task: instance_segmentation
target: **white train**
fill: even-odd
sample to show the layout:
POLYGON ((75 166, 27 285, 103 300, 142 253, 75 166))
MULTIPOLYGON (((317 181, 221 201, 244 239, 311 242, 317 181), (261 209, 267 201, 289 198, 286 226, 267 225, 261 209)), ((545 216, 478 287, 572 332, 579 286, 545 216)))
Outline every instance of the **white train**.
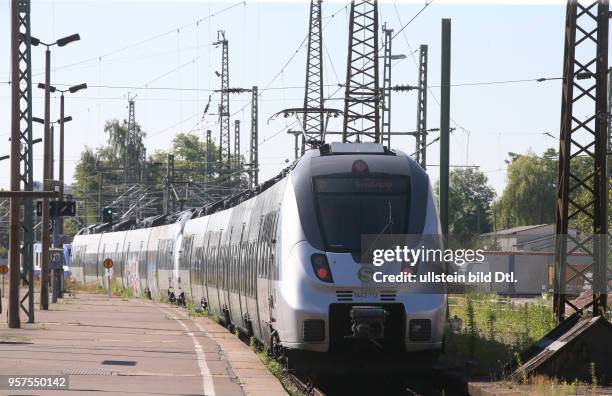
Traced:
MULTIPOLYGON (((373 266, 360 263, 361 235, 378 233, 439 235, 439 222, 429 179, 426 173, 405 154, 388 150, 377 144, 332 144, 310 151, 275 178, 257 188, 206 207, 146 220, 141 224, 129 223, 100 225, 81 230, 73 242, 72 272, 77 281, 103 284, 102 261, 108 257, 114 260, 114 276, 124 287, 132 288, 136 295, 157 296, 168 295, 172 301, 192 301, 266 344, 293 350, 324 352, 352 350, 361 344, 369 344, 386 351, 438 351, 442 349, 446 307, 445 290, 426 290, 404 284, 379 284, 363 278, 361 268, 373 266)), ((404 269, 389 264, 383 271, 397 274, 404 269)))

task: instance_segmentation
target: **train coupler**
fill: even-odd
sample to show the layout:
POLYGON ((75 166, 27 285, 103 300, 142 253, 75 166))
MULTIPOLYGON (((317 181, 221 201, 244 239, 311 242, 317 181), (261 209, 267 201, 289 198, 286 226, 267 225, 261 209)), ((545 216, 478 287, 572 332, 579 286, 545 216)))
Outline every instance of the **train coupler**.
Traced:
POLYGON ((345 338, 352 338, 374 340, 384 338, 384 325, 385 319, 388 314, 385 308, 373 306, 354 306, 350 312, 352 334, 345 338))

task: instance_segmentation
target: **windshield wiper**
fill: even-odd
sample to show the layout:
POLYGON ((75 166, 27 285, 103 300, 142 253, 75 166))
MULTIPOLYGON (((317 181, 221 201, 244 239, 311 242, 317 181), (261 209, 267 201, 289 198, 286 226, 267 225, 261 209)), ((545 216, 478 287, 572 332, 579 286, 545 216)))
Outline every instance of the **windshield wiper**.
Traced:
POLYGON ((387 221, 387 222, 381 231, 370 245, 366 251, 366 257, 367 255, 368 257, 372 250, 371 249, 388 228, 394 224, 392 214, 392 205, 390 201, 388 201, 389 211, 389 215, 387 221))

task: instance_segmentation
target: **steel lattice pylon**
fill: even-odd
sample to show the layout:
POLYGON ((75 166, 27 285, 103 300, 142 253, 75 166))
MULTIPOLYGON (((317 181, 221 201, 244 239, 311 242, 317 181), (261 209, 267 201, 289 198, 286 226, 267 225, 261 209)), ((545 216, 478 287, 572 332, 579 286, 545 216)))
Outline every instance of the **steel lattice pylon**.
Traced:
POLYGON ((390 148, 391 146, 390 139, 391 141, 391 69, 392 41, 392 36, 393 30, 383 27, 384 37, 384 50, 383 73, 382 109, 382 144, 390 148))
POLYGON ((427 75, 428 45, 421 45, 419 55, 418 95, 417 104, 417 123, 416 146, 416 160, 424 170, 426 167, 427 141, 427 75))
MULTIPOLYGON (((307 58, 304 109, 319 109, 323 110, 324 106, 323 93, 323 56, 321 0, 311 0, 309 26, 307 58)), ((305 111, 303 115, 303 129, 305 134, 306 140, 313 141, 322 142, 324 138, 325 123, 323 111, 319 112, 311 112, 305 111)), ((305 151, 306 141, 302 138, 302 155, 305 151)))
POLYGON ((255 188, 258 184, 258 171, 259 173, 258 164, 258 87, 253 85, 252 90, 251 113, 251 125, 250 148, 250 187, 255 188))
POLYGON ((240 120, 235 120, 234 125, 234 158, 233 169, 234 176, 233 174, 234 183, 236 191, 238 191, 240 186, 241 174, 241 170, 240 147, 240 120))
POLYGON ((213 167, 214 155, 211 149, 212 145, 212 131, 207 129, 206 134, 206 171, 207 181, 211 176, 211 175, 213 167))
POLYGON ((378 62, 378 0, 352 0, 351 5, 349 28, 349 36, 346 83, 345 88, 343 134, 343 142, 362 142, 367 141, 380 142, 380 100, 378 62))
POLYGON ((607 0, 603 0, 584 5, 575 0, 569 0, 567 7, 563 77, 563 87, 559 161, 559 180, 556 210, 556 230, 557 238, 555 255, 554 298, 554 310, 559 321, 564 318, 566 305, 578 310, 569 300, 568 295, 573 294, 571 289, 568 293, 567 286, 578 280, 588 287, 593 297, 591 304, 595 315, 605 312, 607 293, 608 270, 607 265, 607 214, 608 208, 606 171, 607 125, 606 86, 608 67, 609 5, 607 0), (580 268, 568 262, 568 255, 577 251, 587 252, 593 259, 590 265, 580 268), (568 235, 569 226, 580 218, 592 228, 592 235, 568 235), (588 163, 588 169, 580 169, 578 165, 588 163))
POLYGON ((219 152, 219 160, 221 164, 225 163, 228 167, 230 163, 231 152, 230 147, 230 134, 229 85, 229 62, 228 41, 225 36, 225 32, 221 30, 218 33, 218 40, 213 44, 222 46, 222 59, 221 82, 221 101, 219 105, 219 121, 220 129, 219 152))
POLYGON ((235 120, 234 125, 234 165, 237 171, 239 169, 240 165, 240 120, 235 120))
MULTIPOLYGON (((19 132, 21 144, 20 161, 20 182, 24 191, 33 191, 33 161, 32 128, 31 52, 30 0, 17 0, 13 4, 17 3, 18 15, 18 28, 20 33, 18 46, 19 90, 19 132)), ((28 323, 34 323, 34 266, 33 259, 34 225, 33 200, 26 197, 23 201, 23 208, 21 226, 23 232, 21 253, 22 267, 22 281, 28 285, 28 292, 21 298, 20 303, 21 308, 28 316, 28 323), (25 299, 29 300, 27 309, 24 304, 25 299)))
POLYGON ((124 183, 129 184, 134 184, 139 182, 140 176, 140 171, 142 154, 140 152, 140 140, 136 126, 135 117, 135 102, 134 97, 128 100, 129 110, 127 127, 126 144, 124 150, 124 183))

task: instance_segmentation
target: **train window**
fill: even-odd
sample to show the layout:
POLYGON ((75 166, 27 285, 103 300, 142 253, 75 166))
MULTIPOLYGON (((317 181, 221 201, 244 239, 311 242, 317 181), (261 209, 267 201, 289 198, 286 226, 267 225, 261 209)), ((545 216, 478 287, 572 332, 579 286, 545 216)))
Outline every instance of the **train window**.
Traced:
POLYGON ((320 177, 314 179, 314 183, 319 220, 327 250, 342 252, 356 252, 360 250, 361 236, 368 234, 398 234, 405 233, 407 229, 409 208, 409 179, 405 177, 320 177))

